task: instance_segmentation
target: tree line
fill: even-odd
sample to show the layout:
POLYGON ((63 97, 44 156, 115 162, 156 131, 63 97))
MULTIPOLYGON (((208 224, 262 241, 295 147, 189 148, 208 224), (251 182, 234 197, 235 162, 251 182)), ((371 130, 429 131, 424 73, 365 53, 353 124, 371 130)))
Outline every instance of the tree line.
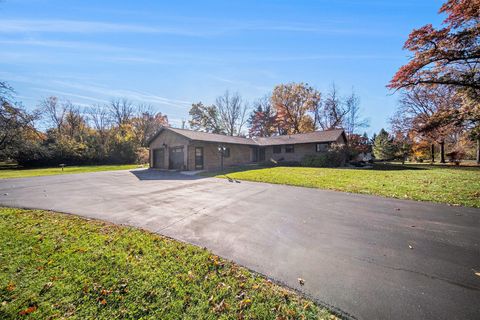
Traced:
POLYGON ((126 99, 114 99, 109 104, 101 105, 92 105, 84 108, 53 96, 43 99, 35 110, 29 112, 19 103, 14 100, 14 90, 5 82, 0 82, 0 160, 12 159, 25 166, 32 166, 55 165, 62 163, 73 164, 146 163, 148 159, 147 141, 162 126, 168 126, 168 117, 160 112, 155 112, 152 106, 143 104, 134 104, 126 99))
MULTIPOLYGON (((12 159, 25 166, 41 165, 103 163, 144 163, 148 161, 147 141, 163 126, 169 126, 168 117, 160 112, 154 112, 153 106, 142 104, 135 104, 126 99, 115 99, 106 104, 81 107, 66 100, 53 96, 43 99, 33 111, 28 111, 14 99, 14 90, 5 82, 0 82, 0 97, 1 101, 0 116, 0 160, 12 159)), ((275 135, 311 132, 320 129, 325 130, 339 128, 346 128, 348 135, 354 139, 358 130, 367 126, 368 122, 360 116, 359 98, 354 92, 346 96, 340 95, 338 88, 333 84, 323 99, 319 91, 305 83, 290 83, 276 86, 270 95, 256 100, 251 107, 238 93, 226 92, 218 97, 213 105, 205 105, 201 102, 195 103, 190 107, 188 126, 193 130, 237 136, 265 137, 275 135)))
MULTIPOLYGON (((190 129, 235 136, 264 137, 342 128, 346 131, 352 156, 372 151, 378 159, 406 159, 435 161, 438 154, 440 162, 446 162, 447 157, 455 161, 466 157, 475 158, 480 163, 480 52, 479 40, 480 30, 480 9, 477 1, 448 0, 439 11, 447 16, 440 28, 427 25, 412 32, 403 47, 412 53, 410 61, 399 69, 386 87, 399 94, 398 108, 390 120, 391 132, 382 130, 371 139, 365 134, 359 134, 369 123, 360 113, 360 100, 355 91, 343 96, 334 84, 324 93, 305 83, 289 83, 276 85, 270 94, 256 100, 250 106, 239 94, 227 91, 218 97, 213 104, 195 103, 190 107, 188 125, 190 129)), ((45 98, 34 111, 28 111, 14 99, 14 90, 5 82, 0 82, 0 159, 13 159, 22 164, 89 163, 109 163, 144 162, 147 158, 147 141, 160 127, 169 125, 167 116, 147 105, 133 103, 125 99, 115 99, 105 105, 94 105, 82 109, 66 100, 53 97, 45 98)))
POLYGON ((190 117, 189 125, 192 129, 213 133, 219 133, 234 136, 266 137, 276 135, 281 135, 311 132, 317 130, 327 130, 341 128, 345 128, 348 135, 356 133, 361 129, 368 126, 368 121, 360 115, 360 100, 355 91, 346 96, 341 96, 337 87, 333 84, 323 99, 320 91, 305 83, 289 83, 275 86, 272 93, 254 101, 250 109, 239 93, 231 93, 227 91, 216 99, 214 104, 207 106, 200 102, 193 104, 189 112, 190 117), (249 130, 243 130, 246 126, 249 130))

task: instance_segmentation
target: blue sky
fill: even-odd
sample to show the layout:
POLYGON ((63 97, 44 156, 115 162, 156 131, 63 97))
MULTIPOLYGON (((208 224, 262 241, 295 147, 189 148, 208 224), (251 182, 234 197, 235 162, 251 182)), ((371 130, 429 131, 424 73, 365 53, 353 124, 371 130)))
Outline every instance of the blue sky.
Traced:
POLYGON ((0 79, 8 81, 16 90, 19 98, 27 108, 34 108, 42 98, 53 95, 65 98, 79 105, 103 104, 115 97, 125 97, 135 102, 148 103, 167 115, 173 125, 179 125, 182 119, 188 119, 189 106, 193 102, 214 103, 215 97, 227 90, 238 91, 249 103, 269 93, 277 83, 306 82, 325 93, 334 81, 342 93, 347 94, 354 88, 360 97, 364 116, 370 119, 369 134, 389 125, 387 120, 394 111, 397 99, 385 86, 399 67, 407 61, 408 53, 402 50, 403 44, 411 30, 427 23, 439 24, 443 18, 436 13, 443 2, 436 0, 413 0, 391 1, 384 0, 252 1, 75 1, 5 0, 0 2, 0 79))

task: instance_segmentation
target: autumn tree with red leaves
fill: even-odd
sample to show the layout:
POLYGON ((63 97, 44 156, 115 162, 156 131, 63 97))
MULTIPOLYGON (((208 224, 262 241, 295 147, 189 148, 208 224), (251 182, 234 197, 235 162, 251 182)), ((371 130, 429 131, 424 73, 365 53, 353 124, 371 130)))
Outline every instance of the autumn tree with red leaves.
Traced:
POLYGON ((410 90, 415 87, 423 86, 429 88, 434 88, 438 86, 446 86, 455 90, 463 99, 464 103, 458 108, 451 107, 433 115, 429 125, 433 130, 435 126, 443 126, 448 124, 468 125, 471 129, 471 134, 477 141, 477 162, 480 163, 480 69, 480 0, 448 0, 440 9, 439 13, 446 14, 447 18, 443 22, 441 28, 435 28, 430 24, 412 31, 403 48, 413 53, 411 60, 399 69, 387 86, 391 89, 403 89, 410 90))
POLYGON ((275 111, 270 102, 270 97, 266 96, 254 102, 252 111, 250 115, 248 120, 249 130, 249 136, 256 137, 269 137, 275 134, 280 134, 276 119, 276 115, 275 111))
POLYGON ((480 18, 480 0, 448 0, 441 8, 439 12, 449 15, 443 22, 443 28, 437 29, 429 24, 413 31, 404 45, 404 49, 411 51, 413 56, 409 63, 401 67, 387 86, 392 89, 407 88, 421 84, 438 84, 480 90, 480 76, 479 72, 480 54, 479 38, 480 32, 479 22, 480 18))

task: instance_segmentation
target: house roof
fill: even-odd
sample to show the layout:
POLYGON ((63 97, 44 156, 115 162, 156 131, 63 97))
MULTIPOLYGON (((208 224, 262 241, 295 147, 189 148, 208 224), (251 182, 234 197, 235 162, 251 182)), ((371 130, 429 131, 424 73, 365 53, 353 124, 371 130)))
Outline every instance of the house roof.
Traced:
POLYGON ((199 131, 167 127, 163 127, 162 129, 149 140, 148 145, 164 130, 171 131, 183 136, 190 140, 202 141, 211 142, 231 144, 256 145, 256 143, 253 139, 235 136, 229 136, 221 134, 208 133, 199 131))
POLYGON ((340 136, 345 134, 343 129, 337 129, 333 130, 317 131, 314 132, 298 134, 288 135, 275 136, 271 137, 263 137, 255 138, 257 144, 262 146, 273 145, 297 144, 306 143, 311 143, 332 142, 336 141, 340 136))
POLYGON ((309 133, 257 138, 249 138, 233 136, 229 136, 221 134, 208 133, 199 131, 167 127, 163 127, 149 140, 148 145, 164 130, 167 130, 183 136, 190 140, 212 142, 230 144, 237 144, 259 146, 295 144, 305 143, 328 142, 335 142, 341 135, 345 135, 343 129, 322 131, 317 131, 309 133))

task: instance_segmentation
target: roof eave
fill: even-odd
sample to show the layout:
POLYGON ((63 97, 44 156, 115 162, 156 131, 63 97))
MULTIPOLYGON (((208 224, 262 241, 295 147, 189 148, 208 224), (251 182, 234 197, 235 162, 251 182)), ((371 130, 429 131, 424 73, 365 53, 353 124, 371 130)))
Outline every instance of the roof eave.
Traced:
POLYGON ((167 130, 175 134, 177 134, 189 140, 193 140, 187 136, 173 130, 172 130, 168 127, 162 126, 157 132, 157 133, 150 138, 147 142, 147 146, 150 147, 150 144, 165 130, 167 130))

